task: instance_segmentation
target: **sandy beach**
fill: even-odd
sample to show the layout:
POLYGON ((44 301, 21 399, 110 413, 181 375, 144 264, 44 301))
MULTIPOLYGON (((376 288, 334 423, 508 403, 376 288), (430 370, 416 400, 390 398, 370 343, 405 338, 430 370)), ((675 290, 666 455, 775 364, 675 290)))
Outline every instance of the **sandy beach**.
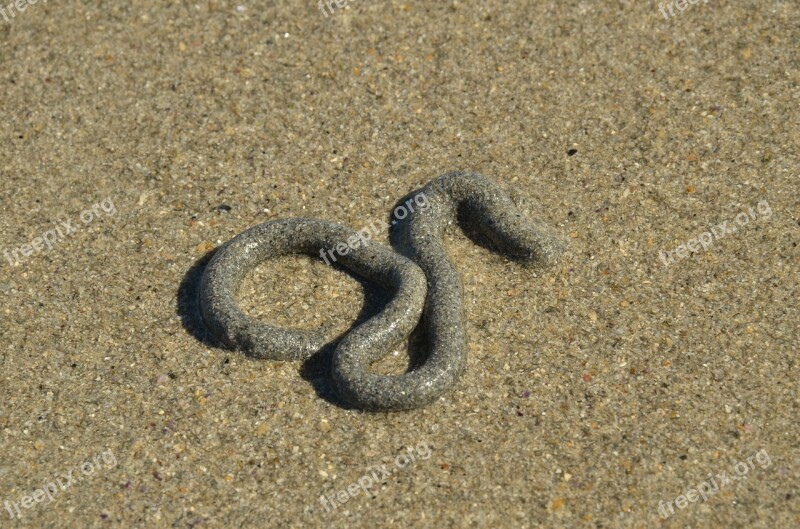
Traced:
MULTIPOLYGON (((798 351, 800 271, 800 4, 788 1, 630 1, 266 2, 20 2, 0 12, 0 207, 0 527, 517 528, 787 528, 800 526, 798 351), (372 414, 342 404, 331 384, 328 353, 300 362, 258 360, 220 346, 205 328, 196 304, 199 279, 213 251, 247 228, 271 220, 310 216, 358 229, 383 225, 400 199, 449 171, 477 171, 507 189, 520 209, 569 243, 565 255, 551 268, 526 268, 454 223, 445 233, 447 252, 461 274, 469 350, 466 370, 451 391, 427 408, 372 414)), ((246 278, 237 295, 241 308, 257 320, 294 329, 328 328, 332 342, 384 308, 391 294, 316 257, 296 256, 267 261, 246 278)), ((373 367, 377 373, 400 374, 426 352, 426 341, 414 335, 373 367)), ((373 229, 372 240, 388 245, 389 230, 373 229)))

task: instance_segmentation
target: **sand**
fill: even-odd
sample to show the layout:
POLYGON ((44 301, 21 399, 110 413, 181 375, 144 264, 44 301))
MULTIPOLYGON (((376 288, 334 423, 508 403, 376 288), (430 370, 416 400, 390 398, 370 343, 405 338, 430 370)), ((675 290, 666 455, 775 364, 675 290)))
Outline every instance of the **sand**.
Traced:
MULTIPOLYGON (((666 527, 791 527, 800 525, 798 451, 798 307, 800 7, 796 2, 715 0, 661 10, 656 2, 351 2, 325 17, 313 2, 105 2, 97 6, 43 0, 0 22, 0 143, 0 367, 0 527, 666 527), (400 413, 364 413, 337 404, 324 363, 259 361, 215 346, 200 323, 192 301, 199 275, 212 250, 252 225, 302 215, 337 222, 356 230, 386 219, 397 200, 440 174, 457 170, 480 172, 512 190, 524 209, 571 243, 558 265, 534 273, 453 227, 447 234, 447 248, 463 279, 469 348, 467 368, 454 390, 426 409, 400 413)), ((295 257, 264 264, 246 280, 238 296, 243 308, 262 321, 306 330, 328 325, 334 337, 385 306, 387 293, 316 259, 295 257)), ((401 373, 426 347, 412 338, 411 355, 401 348, 375 368, 380 373, 401 373)))

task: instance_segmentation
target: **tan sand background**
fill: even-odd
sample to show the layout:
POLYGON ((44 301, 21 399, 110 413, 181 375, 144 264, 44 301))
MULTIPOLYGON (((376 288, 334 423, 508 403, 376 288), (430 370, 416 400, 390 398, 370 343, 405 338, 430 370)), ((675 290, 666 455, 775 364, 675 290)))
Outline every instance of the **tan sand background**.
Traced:
MULTIPOLYGON (((798 294, 800 5, 794 0, 702 0, 666 20, 653 1, 355 1, 327 18, 309 1, 51 2, 33 4, 0 25, 0 250, 18 249, 62 221, 77 223, 77 232, 12 266, 4 256, 0 267, 0 502, 18 502, 87 461, 93 473, 14 516, 2 504, 0 527, 750 527, 798 527, 798 294), (526 209, 571 242, 569 254, 552 269, 530 271, 475 243, 455 226, 447 245, 463 276, 470 343, 469 368, 453 392, 429 408, 407 413, 365 414, 336 404, 323 365, 256 361, 209 344, 189 303, 203 257, 248 226, 272 219, 310 215, 360 228, 386 218, 395 201, 445 171, 476 170, 515 190, 526 209), (668 267, 657 256, 766 200, 772 211, 668 267), (744 477, 660 520, 658 508, 717 473, 728 472, 763 450, 771 464, 753 464, 744 477), (384 464, 391 470, 398 455, 425 444, 430 452, 327 513, 320 502, 384 464), (82 224, 79 215, 107 198, 117 211, 82 224)), ((385 303, 386 294, 316 260, 300 257, 264 264, 240 292, 243 307, 266 321, 307 328, 327 323, 341 332, 385 303)), ((402 349, 378 366, 384 373, 401 372, 409 360, 402 349)))

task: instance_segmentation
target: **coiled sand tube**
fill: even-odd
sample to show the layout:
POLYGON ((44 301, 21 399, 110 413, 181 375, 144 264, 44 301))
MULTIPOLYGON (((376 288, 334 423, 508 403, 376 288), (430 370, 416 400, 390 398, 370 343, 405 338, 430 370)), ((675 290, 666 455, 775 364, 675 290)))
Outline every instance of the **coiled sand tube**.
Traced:
POLYGON ((283 360, 305 359, 326 343, 326 330, 302 331, 282 329, 254 321, 242 313, 235 302, 235 292, 245 275, 265 259, 298 253, 316 255, 345 241, 353 249, 339 259, 340 265, 393 291, 393 298, 381 312, 358 326, 342 338, 333 355, 332 377, 339 395, 358 408, 375 411, 408 410, 428 405, 453 387, 466 365, 467 339, 465 329, 461 280, 443 245, 444 228, 461 216, 473 222, 503 253, 523 261, 553 263, 562 252, 563 243, 540 226, 526 219, 506 193, 492 181, 473 173, 448 173, 434 180, 418 192, 425 197, 425 207, 412 211, 408 218, 397 222, 400 249, 407 257, 337 224, 311 219, 296 219, 268 222, 243 232, 220 249, 208 265, 201 283, 200 297, 201 313, 212 333, 229 345, 256 357, 283 360), (422 366, 401 375, 378 375, 368 371, 369 365, 389 353, 394 346, 407 339, 419 321, 422 311, 429 352, 422 366))

